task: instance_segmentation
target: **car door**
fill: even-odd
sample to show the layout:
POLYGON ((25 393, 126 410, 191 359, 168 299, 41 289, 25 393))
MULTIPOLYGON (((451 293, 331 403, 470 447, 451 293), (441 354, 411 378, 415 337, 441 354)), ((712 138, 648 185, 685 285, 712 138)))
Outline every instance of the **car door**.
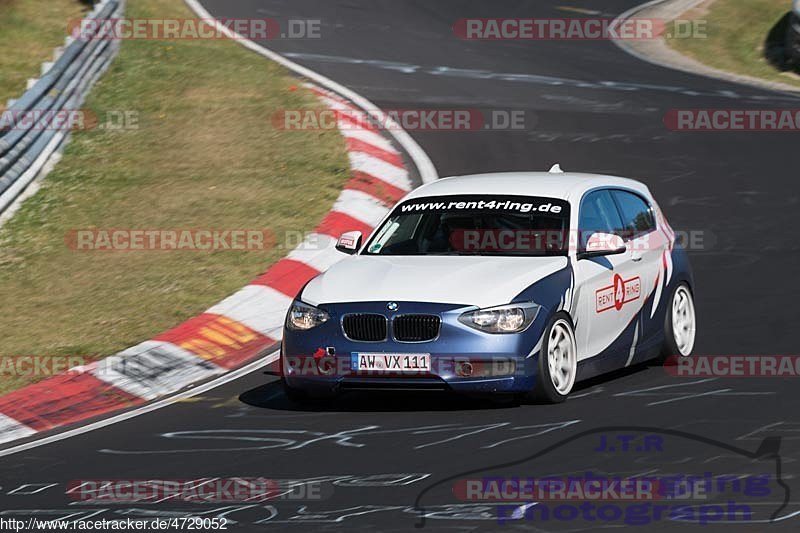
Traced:
POLYGON ((640 296, 631 308, 637 312, 645 306, 644 321, 638 328, 637 343, 641 344, 662 329, 662 325, 648 320, 655 315, 655 308, 664 296, 660 294, 663 283, 662 277, 667 269, 669 259, 666 253, 670 242, 664 232, 657 231, 655 212, 649 201, 643 196, 631 191, 618 189, 611 192, 619 210, 625 227, 625 241, 630 253, 630 259, 633 264, 631 269, 641 281, 640 296))
POLYGON ((641 308, 645 280, 643 275, 641 251, 635 250, 632 241, 637 237, 628 230, 615 197, 616 190, 605 188, 587 192, 580 203, 578 222, 579 247, 583 246, 592 234, 597 232, 617 234, 627 240, 625 253, 584 259, 576 262, 577 307, 576 338, 580 360, 599 355, 619 337, 641 308))

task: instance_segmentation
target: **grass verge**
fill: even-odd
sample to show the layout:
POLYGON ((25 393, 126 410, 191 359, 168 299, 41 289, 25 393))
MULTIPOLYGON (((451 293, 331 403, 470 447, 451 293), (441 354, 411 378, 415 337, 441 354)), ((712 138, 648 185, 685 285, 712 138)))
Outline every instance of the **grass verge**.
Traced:
MULTIPOLYGON (((787 0, 711 0, 682 15, 680 20, 707 20, 706 36, 690 38, 666 38, 667 44, 677 51, 712 67, 738 74, 758 77, 769 81, 782 82, 800 87, 800 76, 790 72, 780 72, 765 59, 764 49, 765 41, 770 31, 791 8, 791 2, 787 0)), ((681 29, 671 23, 666 34, 681 35, 681 29)))
MULTIPOLYGON (((4 316, 0 324, 0 356, 38 355, 102 357, 139 343, 199 313, 247 283, 288 251, 279 244, 269 250, 244 252, 226 251, 74 251, 65 244, 65 236, 71 229, 95 228, 182 229, 186 228, 269 229, 278 237, 289 231, 309 231, 330 208, 350 172, 343 140, 336 131, 301 132, 278 130, 270 126, 273 111, 285 108, 320 108, 319 102, 282 68, 228 40, 185 40, 177 41, 133 40, 123 42, 119 56, 92 92, 85 106, 102 119, 116 112, 134 111, 139 126, 120 130, 98 129, 76 132, 57 168, 42 182, 42 187, 0 231, 0 300, 4 316)), ((141 18, 189 18, 193 16, 179 0, 129 0, 127 16, 141 18)), ((29 380, 2 380, 0 391, 6 391, 29 380)))
POLYGON ((87 8, 86 3, 76 0, 0 0, 0 88, 0 108, 4 107, 7 100, 11 98, 18 98, 24 92, 27 79, 39 77, 42 62, 52 60, 54 47, 63 46, 69 20, 81 19, 87 8))

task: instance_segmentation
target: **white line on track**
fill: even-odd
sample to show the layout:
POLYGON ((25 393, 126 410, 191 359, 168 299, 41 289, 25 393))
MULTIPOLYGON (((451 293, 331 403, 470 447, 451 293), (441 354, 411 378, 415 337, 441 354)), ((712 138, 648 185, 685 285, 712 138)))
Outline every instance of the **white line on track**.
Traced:
POLYGON ((664 400, 648 403, 647 406, 652 406, 664 404, 689 399, 702 397, 707 396, 715 395, 731 391, 731 389, 717 389, 719 390, 710 391, 699 393, 681 396, 664 400))
POLYGON ((643 389, 641 389, 614 394, 615 397, 622 396, 635 395, 641 393, 652 391, 661 390, 669 388, 698 384, 717 380, 714 378, 707 378, 703 379, 689 382, 672 384, 659 386, 643 389))

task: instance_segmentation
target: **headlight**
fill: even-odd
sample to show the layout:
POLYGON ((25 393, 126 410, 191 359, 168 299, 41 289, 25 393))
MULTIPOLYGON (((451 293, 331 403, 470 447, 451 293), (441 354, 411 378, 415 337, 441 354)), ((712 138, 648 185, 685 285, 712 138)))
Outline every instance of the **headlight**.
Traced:
POLYGON ((287 328, 295 330, 308 330, 325 322, 330 318, 326 312, 313 306, 304 303, 300 301, 294 301, 289 311, 287 318, 287 328))
POLYGON ((490 333, 517 333, 525 330, 533 321, 538 313, 540 306, 534 303, 528 303, 512 304, 473 311, 462 314, 459 318, 459 322, 476 329, 490 333))

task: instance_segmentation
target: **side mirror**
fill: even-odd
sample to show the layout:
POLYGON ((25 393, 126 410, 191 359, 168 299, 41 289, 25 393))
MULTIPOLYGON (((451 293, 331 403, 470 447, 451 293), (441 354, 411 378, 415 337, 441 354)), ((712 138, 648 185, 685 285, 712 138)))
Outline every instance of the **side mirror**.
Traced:
POLYGON ((577 254, 578 259, 585 259, 602 256, 622 254, 627 250, 626 246, 622 238, 618 235, 603 233, 593 233, 586 243, 585 250, 577 254))
POLYGON ((359 231, 354 231, 350 232, 347 232, 341 235, 336 244, 336 249, 341 252, 351 255, 357 253, 361 246, 362 242, 362 233, 359 231))

